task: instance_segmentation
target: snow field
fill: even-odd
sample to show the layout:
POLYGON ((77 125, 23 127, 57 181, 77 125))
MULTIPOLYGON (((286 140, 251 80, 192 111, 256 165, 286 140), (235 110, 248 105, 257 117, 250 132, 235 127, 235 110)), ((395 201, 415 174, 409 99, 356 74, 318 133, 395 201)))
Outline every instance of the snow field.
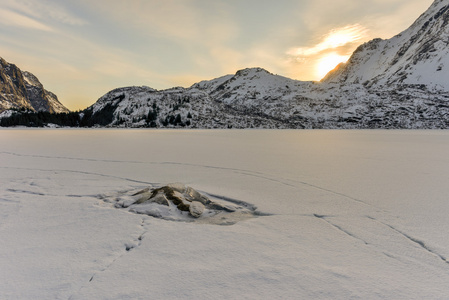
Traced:
POLYGON ((67 130, 13 130, 0 130, 0 183, 0 299, 31 299, 262 299, 445 299, 449 293, 449 262, 449 239, 445 231, 449 224, 447 198, 449 134, 444 131, 267 131, 67 130), (100 199, 98 195, 142 188, 172 182, 182 182, 202 192, 244 201, 256 205, 261 213, 268 214, 227 226, 166 221, 117 209, 100 199))

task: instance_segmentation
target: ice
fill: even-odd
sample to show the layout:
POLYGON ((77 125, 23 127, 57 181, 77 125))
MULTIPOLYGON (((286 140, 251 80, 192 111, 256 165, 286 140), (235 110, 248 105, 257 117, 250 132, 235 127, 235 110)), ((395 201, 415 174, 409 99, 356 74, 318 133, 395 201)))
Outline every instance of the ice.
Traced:
MULTIPOLYGON (((2 129, 0 133, 0 292, 0 299, 347 299, 445 299, 449 293, 449 238, 445 229, 449 227, 449 207, 447 203, 449 170, 449 131, 348 131, 234 130, 224 131, 182 130, 2 129), (171 186, 185 194, 187 186, 223 204, 259 212, 260 216, 239 220, 229 220, 229 226, 218 226, 197 219, 193 222, 180 222, 174 214, 171 221, 129 211, 136 198, 131 194, 149 187, 160 187, 174 182, 183 183, 171 186)), ((168 207, 149 203, 146 210, 166 216, 168 207)))

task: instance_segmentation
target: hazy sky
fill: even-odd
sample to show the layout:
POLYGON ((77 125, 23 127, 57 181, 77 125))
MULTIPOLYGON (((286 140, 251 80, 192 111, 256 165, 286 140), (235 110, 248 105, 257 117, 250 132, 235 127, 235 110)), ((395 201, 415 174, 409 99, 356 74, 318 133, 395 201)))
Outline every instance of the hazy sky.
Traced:
POLYGON ((72 110, 86 108, 111 89, 132 85, 144 85, 159 89, 180 86, 187 87, 198 81, 235 73, 239 69, 250 67, 262 67, 273 73, 301 80, 318 80, 338 63, 347 59, 353 50, 360 44, 376 37, 389 38, 404 30, 430 6, 434 0, 211 0, 0 0, 0 57, 36 75, 47 89, 57 94, 61 102, 72 110))

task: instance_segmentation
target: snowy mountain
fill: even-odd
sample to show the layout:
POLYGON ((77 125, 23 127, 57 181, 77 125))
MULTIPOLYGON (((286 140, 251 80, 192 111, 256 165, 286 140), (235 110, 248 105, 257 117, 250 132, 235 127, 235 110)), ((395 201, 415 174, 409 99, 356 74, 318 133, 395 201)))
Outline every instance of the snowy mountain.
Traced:
POLYGON ((230 109, 250 115, 255 115, 270 119, 274 119, 289 124, 289 127, 296 127, 300 125, 295 122, 293 109, 306 100, 305 96, 316 84, 312 82, 303 82, 272 74, 261 68, 250 68, 238 71, 232 76, 228 75, 214 80, 201 82, 192 86, 193 89, 198 89, 205 92, 213 99, 217 102, 224 105, 230 109))
POLYGON ((422 85, 426 85, 427 89, 449 91, 449 25, 449 4, 447 0, 436 0, 427 11, 418 18, 407 30, 388 40, 376 39, 362 45, 355 51, 349 61, 329 73, 322 81, 346 84, 361 83, 367 86, 422 85))
POLYGON ((10 109, 26 109, 34 111, 47 111, 53 113, 66 112, 70 111, 59 102, 56 95, 44 89, 44 88, 36 76, 29 72, 21 71, 16 65, 8 63, 4 59, 0 58, 0 112, 10 109))
POLYGON ((84 113, 91 125, 130 127, 245 128, 249 127, 270 128, 449 128, 449 5, 447 0, 436 0, 427 11, 418 18, 412 26, 400 34, 388 40, 375 39, 360 46, 353 54, 349 61, 332 71, 320 82, 303 82, 272 74, 261 68, 249 68, 215 79, 197 83, 188 88, 176 88, 160 91, 142 87, 131 87, 114 90, 101 98, 84 113))
POLYGON ((59 101, 55 94, 45 89, 36 76, 29 72, 23 71, 22 73, 24 77, 29 100, 34 110, 39 111, 47 111, 53 113, 68 112, 69 110, 63 105, 59 101))
POLYGON ((83 125, 91 126, 140 127, 158 127, 215 128, 246 128, 263 126, 269 128, 287 127, 281 121, 271 120, 253 114, 249 115, 231 108, 220 102, 213 100, 206 91, 193 87, 187 89, 179 87, 160 91, 147 87, 127 87, 113 90, 102 97, 93 105, 82 112, 83 125))
POLYGON ((360 84, 301 82, 272 74, 260 68, 239 70, 235 75, 229 75, 209 81, 203 81, 188 88, 176 88, 159 91, 146 87, 130 87, 113 90, 102 97, 93 105, 84 111, 82 115, 84 125, 91 126, 134 127, 191 128, 449 128, 449 93, 441 91, 436 92, 428 90, 425 85, 412 85, 405 87, 386 89, 372 87, 368 88, 360 84))
MULTIPOLYGON (((110 91, 90 107, 81 112, 79 120, 70 120, 71 124, 82 126, 183 128, 414 128, 449 128, 449 5, 448 0, 435 0, 428 10, 418 18, 410 28, 388 40, 375 39, 360 46, 346 64, 342 64, 330 73, 320 82, 303 82, 273 74, 261 68, 249 68, 238 71, 234 74, 199 82, 188 88, 178 87, 165 90, 157 90, 147 87, 126 87, 110 91)), ((25 72, 23 76, 13 64, 2 68, 15 75, 2 75, 2 82, 11 82, 7 85, 3 84, 2 95, 12 95, 16 102, 15 107, 32 107, 36 110, 46 109, 43 99, 47 99, 49 109, 62 111, 63 107, 55 108, 59 102, 48 92, 36 102, 26 100, 29 95, 42 95, 43 88, 35 77, 25 72)), ((33 124, 41 124, 43 120, 35 120, 33 124)), ((62 123, 58 125, 73 126, 62 123)))

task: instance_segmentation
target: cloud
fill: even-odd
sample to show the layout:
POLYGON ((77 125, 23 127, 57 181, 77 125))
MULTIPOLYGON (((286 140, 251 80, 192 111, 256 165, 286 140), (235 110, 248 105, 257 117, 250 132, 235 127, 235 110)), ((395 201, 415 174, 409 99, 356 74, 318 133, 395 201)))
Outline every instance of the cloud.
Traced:
POLYGON ((94 1, 84 0, 79 0, 85 10, 95 14, 99 20, 107 19, 111 26, 117 27, 123 34, 130 37, 128 45, 136 45, 135 51, 141 53, 142 49, 146 49, 148 56, 145 60, 153 60, 158 56, 160 64, 165 63, 165 68, 185 72, 187 67, 194 74, 204 74, 204 76, 226 72, 240 65, 241 53, 235 46, 235 39, 240 35, 240 28, 234 19, 233 8, 227 1, 167 0, 163 1, 155 0, 138 1, 98 0, 94 1))
POLYGON ((141 1, 137 0, 132 1, 110 0, 98 0, 94 1, 88 0, 78 0, 85 8, 98 16, 112 20, 123 27, 127 27, 140 32, 146 32, 150 35, 158 37, 169 37, 181 39, 188 39, 197 36, 200 29, 197 25, 201 18, 190 0, 183 1, 167 0, 164 1, 154 0, 141 1))
POLYGON ((42 23, 24 15, 15 12, 10 10, 0 8, 0 22, 2 25, 9 26, 18 27, 37 30, 48 31, 53 31, 52 28, 42 23))
POLYGON ((0 6, 7 8, 7 9, 23 16, 44 22, 55 21, 59 23, 67 24, 69 25, 80 26, 88 24, 88 22, 82 18, 79 17, 68 11, 65 7, 61 5, 61 2, 55 2, 47 0, 3 0, 3 2, 0 6))
POLYGON ((292 69, 296 69, 300 68, 301 70, 290 71, 297 74, 295 77, 309 78, 315 80, 320 80, 324 75, 338 64, 347 60, 358 45, 369 39, 368 33, 368 29, 359 24, 353 24, 332 29, 318 39, 318 42, 313 45, 291 48, 285 53, 290 61, 290 65, 292 69))
POLYGON ((344 27, 338 28, 333 29, 325 35, 319 43, 315 45, 307 47, 299 47, 291 49, 286 54, 297 57, 307 57, 315 55, 325 51, 347 46, 353 44, 359 44, 361 40, 367 37, 367 29, 359 24, 355 24, 351 25, 348 25, 344 27))

